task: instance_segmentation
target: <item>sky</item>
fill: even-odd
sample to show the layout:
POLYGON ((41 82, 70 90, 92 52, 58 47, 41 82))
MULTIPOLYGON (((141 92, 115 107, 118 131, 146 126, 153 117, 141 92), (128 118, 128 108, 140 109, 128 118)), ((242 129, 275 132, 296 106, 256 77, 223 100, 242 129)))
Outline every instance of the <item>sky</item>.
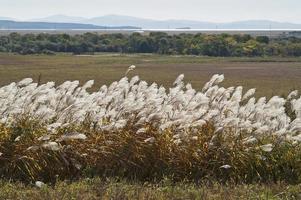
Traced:
POLYGON ((79 0, 0 0, 0 16, 15 18, 22 20, 26 20, 36 18, 40 18, 52 15, 60 14, 72 16, 77 16, 89 18, 111 14, 124 15, 161 20, 168 19, 183 19, 203 21, 214 22, 226 22, 246 20, 263 19, 284 22, 291 22, 301 24, 301 0, 79 0))

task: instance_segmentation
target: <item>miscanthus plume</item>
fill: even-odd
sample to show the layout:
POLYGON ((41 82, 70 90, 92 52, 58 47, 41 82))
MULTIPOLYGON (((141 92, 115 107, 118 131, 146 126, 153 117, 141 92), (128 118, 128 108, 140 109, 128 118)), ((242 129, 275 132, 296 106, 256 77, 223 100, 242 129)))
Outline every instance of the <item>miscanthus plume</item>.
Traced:
MULTIPOLYGON (((245 92, 242 86, 224 88, 219 85, 224 79, 224 75, 214 75, 199 92, 190 85, 183 82, 184 75, 180 75, 175 81, 172 88, 165 88, 154 83, 150 85, 136 76, 130 79, 126 77, 107 86, 105 85, 95 92, 86 91, 93 86, 94 81, 89 81, 82 85, 77 81, 67 81, 57 87, 54 82, 39 85, 28 78, 16 83, 14 82, 0 88, 0 123, 8 125, 13 123, 15 116, 26 115, 32 118, 40 120, 47 125, 49 134, 55 134, 58 128, 71 124, 81 124, 88 118, 91 125, 94 129, 109 131, 114 131, 129 127, 138 134, 142 134, 150 127, 159 133, 169 128, 174 135, 174 139, 176 143, 189 139, 197 139, 193 134, 193 130, 201 127, 207 123, 213 123, 217 134, 226 134, 230 133, 244 138, 245 143, 255 143, 259 137, 276 136, 283 139, 297 142, 301 141, 301 99, 297 91, 293 91, 286 99, 276 96, 269 99, 263 97, 258 99, 254 98, 255 88, 245 92), (294 113, 293 117, 287 114, 287 106, 294 113)), ((71 138, 86 139, 85 135, 75 133, 71 135, 62 136, 62 141, 71 138)), ((59 149, 58 143, 53 142, 44 143, 44 148, 53 149, 59 149)), ((149 138, 144 142, 153 142, 154 138, 149 138)), ((271 151, 271 145, 262 147, 271 151)), ((131 66, 126 74, 136 67, 131 66)))

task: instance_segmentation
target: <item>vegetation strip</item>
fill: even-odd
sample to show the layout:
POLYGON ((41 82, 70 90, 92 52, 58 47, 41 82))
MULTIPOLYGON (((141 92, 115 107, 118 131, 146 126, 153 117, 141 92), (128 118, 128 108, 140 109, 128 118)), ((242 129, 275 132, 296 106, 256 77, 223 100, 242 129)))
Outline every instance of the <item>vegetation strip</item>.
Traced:
POLYGON ((144 35, 139 33, 127 34, 107 34, 87 33, 80 35, 56 34, 48 34, 44 33, 36 34, 24 34, 12 33, 7 36, 0 36, 0 52, 14 52, 22 54, 53 54, 56 52, 71 52, 75 54, 102 52, 137 53, 179 54, 182 55, 197 55, 231 57, 254 56, 273 56, 292 57, 301 56, 301 39, 294 37, 286 37, 270 38, 266 36, 259 36, 255 37, 245 34, 239 35, 221 34, 217 35, 197 34, 189 34, 171 35, 161 32, 151 32, 150 34, 144 35))

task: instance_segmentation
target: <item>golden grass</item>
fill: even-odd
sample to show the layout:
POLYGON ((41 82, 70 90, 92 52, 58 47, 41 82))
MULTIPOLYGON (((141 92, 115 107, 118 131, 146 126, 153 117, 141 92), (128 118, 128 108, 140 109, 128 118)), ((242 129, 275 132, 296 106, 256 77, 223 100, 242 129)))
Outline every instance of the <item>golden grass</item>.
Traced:
POLYGON ((280 142, 277 138, 269 137, 262 140, 275 144, 272 152, 266 152, 253 146, 248 147, 238 136, 231 135, 231 131, 226 132, 211 140, 215 130, 210 123, 198 128, 196 140, 185 140, 180 144, 176 144, 171 137, 173 130, 169 129, 163 132, 156 131, 149 125, 147 133, 137 134, 130 125, 119 131, 101 132, 90 128, 86 125, 75 126, 71 125, 60 129, 57 134, 51 137, 53 142, 63 134, 76 131, 85 134, 88 138, 84 141, 73 140, 58 142, 63 147, 58 151, 47 150, 41 147, 44 142, 37 139, 44 134, 46 130, 38 121, 23 117, 10 127, 0 126, 0 150, 3 154, 0 158, 0 174, 1 178, 12 180, 18 180, 26 182, 34 182, 38 180, 54 183, 58 180, 75 180, 82 177, 122 177, 130 180, 153 181, 158 181, 167 177, 174 181, 180 181, 187 180, 198 183, 215 181, 224 183, 229 182, 235 183, 274 182, 282 181, 295 184, 301 182, 301 145, 288 142, 280 142), (154 138, 153 142, 145 142, 150 137, 154 138), (222 168, 227 164, 231 168, 222 168), (17 136, 21 136, 17 142, 17 136))

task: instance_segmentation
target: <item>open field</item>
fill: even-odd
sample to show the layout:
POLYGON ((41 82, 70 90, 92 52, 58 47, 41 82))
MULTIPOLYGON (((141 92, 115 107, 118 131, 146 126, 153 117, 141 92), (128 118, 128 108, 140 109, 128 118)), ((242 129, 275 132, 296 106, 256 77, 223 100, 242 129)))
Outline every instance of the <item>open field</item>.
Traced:
POLYGON ((89 179, 71 183, 61 182, 54 187, 46 186, 41 189, 30 185, 26 186, 22 184, 18 183, 17 184, 0 182, 0 199, 31 200, 58 199, 62 200, 77 199, 85 200, 102 199, 109 199, 113 200, 130 199, 144 200, 157 199, 176 199, 180 200, 189 199, 212 200, 235 200, 241 199, 272 200, 285 199, 296 200, 301 198, 301 192, 300 185, 273 184, 268 186, 266 185, 227 185, 213 184, 209 186, 202 186, 186 183, 180 183, 174 184, 168 181, 156 184, 148 183, 141 184, 136 182, 134 183, 123 181, 116 181, 112 180, 106 181, 102 181, 98 179, 87 180, 89 179))
POLYGON ((26 56, 7 54, 0 54, 0 86, 31 76, 36 82, 41 74, 41 82, 52 81, 60 83, 66 80, 79 80, 83 82, 91 79, 95 80, 95 87, 110 83, 123 77, 126 70, 129 65, 137 65, 136 70, 130 75, 138 75, 143 79, 149 82, 156 82, 169 87, 179 74, 184 73, 186 81, 191 83, 195 88, 201 88, 206 81, 215 73, 225 74, 225 86, 242 85, 246 88, 257 88, 257 96, 287 95, 289 91, 296 89, 301 90, 301 58, 216 58, 202 57, 180 56, 166 56, 143 54, 122 55, 118 54, 100 54, 92 56, 77 56, 65 54, 61 54, 53 56, 37 55, 30 55, 26 56))

